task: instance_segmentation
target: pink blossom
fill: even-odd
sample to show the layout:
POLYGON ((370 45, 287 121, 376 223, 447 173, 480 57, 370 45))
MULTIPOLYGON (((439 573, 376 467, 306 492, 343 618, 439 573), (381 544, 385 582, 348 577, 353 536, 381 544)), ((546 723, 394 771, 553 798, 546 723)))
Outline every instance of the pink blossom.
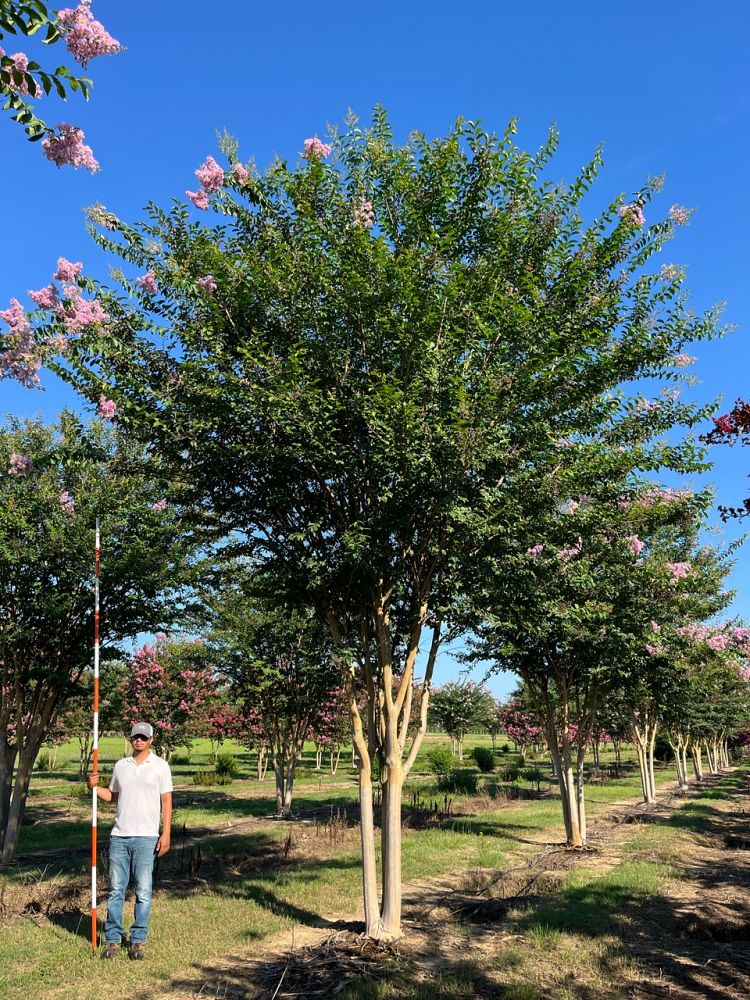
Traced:
POLYGON ((310 159, 316 158, 325 159, 329 156, 332 150, 331 146, 322 142, 317 136, 304 140, 304 156, 310 159))
MULTIPOLYGON (((35 87, 33 93, 25 77, 21 82, 17 82, 13 75, 13 68, 6 66, 2 71, 10 78, 7 84, 8 88, 20 96, 31 96, 38 99, 42 97, 44 93, 40 84, 34 79, 35 87)), ((18 52, 7 56, 13 63, 16 71, 22 74, 28 75, 28 70, 29 60, 26 54, 22 52, 18 52)), ((4 51, 0 48, 0 57, 4 55, 4 51)))
POLYGON ((674 203, 669 210, 669 219, 676 225, 681 226, 685 225, 689 222, 690 216, 689 210, 684 207, 674 203))
POLYGON ((112 400, 102 395, 99 400, 97 407, 97 414, 100 418, 110 420, 115 417, 118 409, 117 404, 112 400))
POLYGON ((531 547, 526 550, 526 554, 532 558, 538 558, 541 554, 544 549, 544 543, 539 543, 531 547))
POLYGON ((627 536, 626 540, 628 543, 632 554, 637 557, 641 553, 645 546, 645 543, 635 534, 627 536))
POLYGON ((652 620, 650 624, 651 631, 656 634, 660 633, 661 627, 658 622, 652 620))
POLYGON ((68 339, 62 332, 46 338, 45 345, 58 354, 65 354, 69 348, 70 344, 68 339))
POLYGON ((652 657, 656 657, 662 654, 662 650, 658 647, 651 644, 646 644, 645 648, 648 655, 652 657))
POLYGON ((205 190, 200 190, 196 192, 186 191, 186 194, 189 199, 195 206, 197 208, 201 210, 208 210, 209 204, 207 194, 205 190))
POLYGON ((81 129, 68 123, 60 123, 56 128, 58 132, 41 141, 45 156, 59 167, 65 165, 71 165, 76 169, 83 167, 95 172, 101 168, 93 155, 92 148, 84 143, 85 134, 81 129))
POLYGON ((706 645, 711 649, 715 651, 722 651, 726 649, 728 644, 728 637, 724 634, 720 632, 706 638, 706 645))
POLYGON ((63 282, 70 282, 75 281, 78 276, 82 273, 83 268, 83 264, 79 262, 72 263, 63 257, 59 257, 57 264, 57 269, 53 277, 56 280, 63 282))
POLYGON ((659 273, 659 277, 663 280, 670 281, 683 277, 682 269, 672 263, 668 263, 661 266, 659 273))
POLYGON ((672 578, 672 582, 675 583, 679 580, 685 578, 689 575, 691 568, 691 564, 688 562, 677 562, 673 563, 668 563, 666 567, 672 578))
POLYGON ((57 20, 61 33, 65 39, 67 47, 73 58, 85 67, 91 59, 104 55, 115 54, 123 50, 121 44, 109 34, 101 23, 94 18, 89 9, 91 0, 83 0, 76 9, 65 8, 59 11, 57 20))
POLYGON ((236 183, 240 185, 244 185, 248 179, 249 173, 245 167, 240 163, 235 163, 231 169, 232 176, 236 183))
POLYGON ((375 219, 375 211, 371 202, 367 200, 363 199, 354 206, 353 212, 355 225, 368 229, 374 225, 375 219))
POLYGON ((194 172, 199 181, 203 189, 207 192, 214 192, 219 190, 224 184, 224 172, 212 156, 208 156, 203 165, 194 172))
POLYGON ((619 214, 623 221, 635 226, 642 226, 646 222, 645 217, 641 207, 638 203, 631 203, 620 206, 619 210, 619 214))
POLYGON ((28 290, 28 294, 32 301, 39 307, 43 309, 53 309, 59 304, 58 290, 54 284, 51 284, 37 291, 28 290))
POLYGON ((11 475, 23 475, 34 471, 34 465, 32 460, 28 455, 21 453, 12 453, 10 456, 8 473, 11 475))
POLYGON ((59 501, 62 508, 68 513, 73 513, 74 509, 74 500, 68 491, 63 491, 59 496, 59 501))
POLYGON ((636 399, 636 409, 647 412, 658 409, 660 405, 659 401, 653 401, 642 398, 636 399))
POLYGON ((150 270, 143 275, 136 278, 136 285, 149 295, 156 295, 158 288, 154 271, 150 270))
POLYGON ((108 322, 109 316, 104 310, 97 299, 87 300, 79 297, 66 304, 63 313, 63 322, 69 334, 73 334, 81 332, 88 327, 94 324, 108 322))
POLYGON ((677 367, 687 367, 695 362, 696 358, 686 353, 681 353, 671 358, 671 362, 677 367))
POLYGON ((105 206, 97 202, 86 210, 87 216, 91 222, 111 231, 115 229, 118 222, 119 221, 115 215, 107 210, 105 206))
POLYGON ((0 319, 7 323, 12 330, 21 333, 27 333, 30 328, 24 309, 18 300, 13 298, 9 309, 4 310, 0 310, 0 319))
POLYGON ((203 277, 198 279, 196 283, 205 290, 211 293, 215 292, 217 289, 217 282, 212 274, 208 274, 203 277))
POLYGON ((152 509, 157 512, 163 512, 167 507, 167 502, 165 498, 163 498, 156 502, 152 505, 152 509))
POLYGON ((557 558, 561 561, 566 563, 570 561, 578 555, 579 555, 582 550, 582 541, 580 537, 576 544, 572 546, 562 548, 557 554, 557 558))

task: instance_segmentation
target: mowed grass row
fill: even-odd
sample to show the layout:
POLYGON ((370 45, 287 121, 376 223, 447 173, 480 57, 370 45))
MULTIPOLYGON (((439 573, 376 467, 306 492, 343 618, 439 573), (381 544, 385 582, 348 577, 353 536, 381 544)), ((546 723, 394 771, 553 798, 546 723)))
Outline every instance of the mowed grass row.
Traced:
MULTIPOLYGON (((350 830, 340 843, 328 836, 325 827, 263 820, 273 809, 272 782, 241 780, 223 789, 190 787, 189 781, 197 763, 208 757, 208 744, 194 748, 189 765, 174 765, 178 804, 175 829, 230 824, 253 815, 259 822, 239 835, 204 841, 202 871, 172 886, 157 888, 147 970, 123 960, 104 966, 91 956, 86 913, 67 913, 48 919, 16 918, 0 932, 0 996, 9 1000, 30 995, 78 998, 125 995, 131 990, 144 997, 144 974, 154 994, 251 944, 261 950, 264 938, 297 925, 317 925, 322 917, 360 916, 360 871, 356 832, 350 830), (292 847, 287 864, 275 866, 290 831, 305 833, 304 852, 292 847)), ((468 800, 453 795, 452 813, 424 830, 405 830, 403 852, 404 881, 427 879, 472 868, 503 868, 563 836, 559 801, 554 796, 514 803, 489 798, 468 800)), ((88 828, 84 818, 55 819, 56 803, 65 802, 63 772, 35 780, 33 803, 51 814, 24 830, 21 851, 87 844, 88 828)), ((320 809, 324 815, 356 805, 356 784, 343 767, 334 783, 328 775, 302 777, 296 801, 298 811, 320 809)), ((591 816, 620 800, 639 797, 639 779, 635 775, 588 788, 587 798, 591 816)), ((103 763, 112 762, 123 749, 122 741, 103 742, 103 763)), ((36 876, 49 880, 57 871, 51 864, 36 876)), ((672 781, 671 770, 658 772, 660 782, 672 781)), ((251 773, 252 760, 242 758, 244 772, 251 773)), ((106 840, 107 823, 102 823, 101 837, 106 840)), ((426 781, 421 786, 428 798, 430 786, 426 781)), ((34 872, 14 876, 34 879, 34 872)))

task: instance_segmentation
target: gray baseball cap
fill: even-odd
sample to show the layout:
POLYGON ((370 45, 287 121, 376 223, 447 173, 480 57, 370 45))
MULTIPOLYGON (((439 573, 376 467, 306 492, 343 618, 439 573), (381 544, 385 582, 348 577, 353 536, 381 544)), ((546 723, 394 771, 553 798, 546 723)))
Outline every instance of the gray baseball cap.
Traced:
POLYGON ((153 727, 149 724, 144 722, 134 723, 130 735, 131 738, 137 735, 141 735, 150 740, 153 736, 153 727))

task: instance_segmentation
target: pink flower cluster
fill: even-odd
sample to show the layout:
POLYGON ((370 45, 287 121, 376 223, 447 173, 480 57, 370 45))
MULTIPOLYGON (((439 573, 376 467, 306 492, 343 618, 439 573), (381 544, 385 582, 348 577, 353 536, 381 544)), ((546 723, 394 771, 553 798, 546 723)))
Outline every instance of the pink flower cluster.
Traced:
POLYGON ((59 501, 62 508, 66 513, 74 513, 74 500, 68 491, 63 491, 59 496, 59 501))
POLYGON ((153 270, 149 270, 143 275, 136 278, 136 285, 148 295, 155 295, 158 290, 155 274, 153 270))
POLYGON ((557 558, 562 562, 566 563, 570 561, 578 555, 579 555, 582 550, 582 541, 580 537, 576 544, 572 546, 565 547, 558 551, 557 558))
POLYGON ((10 331, 4 337, 4 349, 0 350, 0 377, 7 377, 15 379, 29 389, 39 384, 38 371, 41 365, 41 358, 29 324, 22 306, 16 299, 12 299, 10 309, 0 310, 0 319, 9 325, 10 331))
POLYGON ((371 228, 374 224, 375 220, 375 212, 374 207, 370 201, 363 199, 355 205, 353 213, 355 225, 367 229, 371 228))
MULTIPOLYGON (((40 84, 35 80, 35 89, 33 94, 25 78, 20 83, 15 80, 13 76, 13 68, 6 65, 3 72, 9 79, 6 85, 8 88, 20 96, 31 96, 37 98, 43 97, 44 93, 40 84)), ((6 56, 13 62, 15 68, 19 73, 28 74, 28 70, 29 60, 26 54, 21 52, 6 56)), ((6 55, 4 50, 0 47, 0 58, 6 55)))
POLYGON ((696 358, 686 353, 681 353, 672 357, 671 360, 674 365, 681 368, 689 366, 695 362, 696 358))
POLYGON ((636 533, 627 537, 626 540, 633 555, 637 557, 645 547, 645 542, 640 539, 636 533))
MULTIPOLYGON (((645 509, 661 504, 667 504, 689 499, 692 494, 688 491, 675 489, 667 487, 663 488, 655 487, 650 487, 636 502, 638 506, 645 509)), ((625 506, 629 506, 629 501, 625 498, 625 506)))
POLYGON ((208 274, 197 280, 197 284, 206 291, 213 294, 217 289, 217 282, 212 274, 208 274))
POLYGON ((58 290, 54 284, 51 284, 37 291, 28 290, 28 294, 31 300, 40 308, 47 310, 55 309, 59 303, 58 290))
POLYGON ((659 647, 652 644, 646 644, 645 648, 648 655, 652 657, 656 657, 662 655, 663 650, 659 647))
POLYGON ((187 198, 200 210, 207 210, 209 206, 208 194, 220 190, 224 183, 224 172, 212 156, 208 156, 205 162, 194 172, 202 187, 196 192, 186 191, 187 198))
POLYGON ((57 264, 57 270, 53 276, 54 280, 62 282, 69 282, 74 281, 79 277, 83 270, 83 266, 82 262, 71 262, 63 257, 59 257, 57 264))
POLYGON ((622 220, 634 226, 641 226, 645 224, 645 217, 642 208, 639 204, 634 202, 620 206, 619 213, 622 220))
POLYGON ((76 9, 66 8, 59 11, 57 20, 61 33, 65 39, 67 47, 73 58, 85 67, 91 59, 99 56, 115 54, 123 50, 121 44, 109 34, 101 23, 94 18, 89 8, 91 0, 83 0, 76 9))
POLYGON ((112 400, 102 395, 99 400, 96 411, 98 416, 103 419, 111 420, 117 415, 117 404, 112 400))
POLYGON ((544 543, 539 543, 531 547, 526 550, 526 554, 532 558, 536 559, 540 556, 544 549, 544 543))
POLYGON ((309 159, 326 159, 330 154, 332 150, 331 146, 322 142, 317 136, 304 139, 304 151, 303 155, 309 159))
POLYGON ((249 177, 249 171, 240 163, 235 163, 231 169, 231 175, 235 182, 240 185, 244 185, 247 181, 249 177))
POLYGON ((22 475, 30 473, 34 471, 34 465, 32 460, 28 455, 20 453, 12 453, 10 457, 8 471, 10 475, 22 475))
POLYGON ((667 563, 666 567, 671 577, 671 582, 674 584, 681 579, 687 578, 692 568, 690 562, 676 562, 672 563, 667 563))
POLYGON ((72 166, 76 169, 84 167, 94 172, 100 170, 99 162, 95 159, 91 147, 84 143, 85 134, 79 127, 66 123, 60 123, 56 128, 56 132, 41 141, 45 156, 59 167, 66 165, 72 166))
POLYGON ((152 505, 152 509, 156 512, 163 512, 167 507, 167 502, 165 498, 163 498, 156 502, 152 505))
POLYGON ((688 224, 690 217, 690 212, 686 207, 675 204, 669 208, 669 218, 675 225, 682 226, 688 224))
MULTIPOLYGON (((109 316, 103 309, 98 300, 86 300, 80 294, 69 297, 62 311, 63 322, 68 333, 72 335, 79 333, 91 325, 108 322, 109 316)), ((66 292, 70 293, 71 289, 67 287, 66 292)))

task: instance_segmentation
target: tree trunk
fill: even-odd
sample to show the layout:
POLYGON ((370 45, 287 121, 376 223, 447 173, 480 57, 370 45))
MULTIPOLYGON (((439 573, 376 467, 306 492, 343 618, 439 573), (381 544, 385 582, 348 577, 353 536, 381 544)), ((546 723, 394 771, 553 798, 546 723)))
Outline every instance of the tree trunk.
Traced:
POLYGON ((702 749, 700 741, 694 741, 691 748, 694 772, 696 780, 701 781, 703 780, 702 759, 702 749))
POLYGON ((339 763, 341 750, 338 747, 334 752, 333 748, 330 752, 330 771, 331 775, 335 777, 336 775, 339 763))
POLYGON ((322 766, 322 761, 323 757, 324 749, 322 745, 316 744, 315 751, 315 770, 321 770, 322 766))
POLYGON ((26 805, 29 785, 34 763, 39 747, 29 749, 23 748, 18 755, 18 765, 7 814, 7 821, 5 825, 3 842, 0 851, 0 864, 5 865, 10 863, 14 858, 26 805))

